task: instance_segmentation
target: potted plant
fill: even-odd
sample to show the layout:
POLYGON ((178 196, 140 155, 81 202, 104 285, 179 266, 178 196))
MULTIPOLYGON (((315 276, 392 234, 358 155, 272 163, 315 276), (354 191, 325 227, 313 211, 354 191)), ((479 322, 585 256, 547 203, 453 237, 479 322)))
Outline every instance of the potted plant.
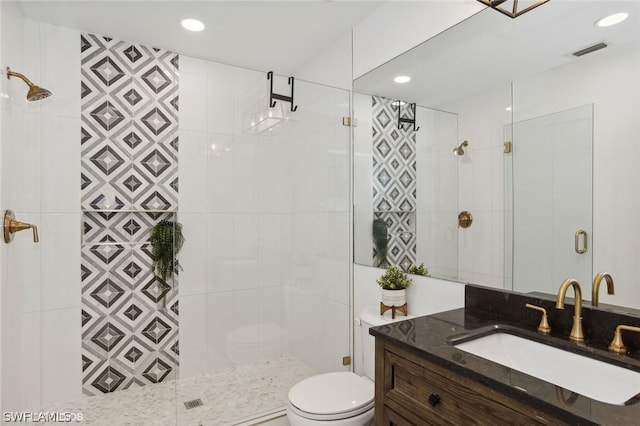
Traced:
POLYGON ((149 239, 152 249, 153 270, 157 280, 161 296, 163 300, 163 304, 166 304, 166 295, 172 288, 171 284, 174 274, 180 267, 177 256, 184 242, 184 238, 182 234, 182 224, 168 220, 160 220, 150 231, 149 239))
POLYGON ((384 274, 377 279, 378 284, 382 290, 382 303, 386 306, 402 307, 406 302, 406 288, 412 284, 412 281, 400 267, 392 265, 388 267, 384 274))
POLYGON ((412 264, 408 269, 408 273, 411 274, 417 275, 428 276, 428 270, 422 262, 419 266, 412 264))

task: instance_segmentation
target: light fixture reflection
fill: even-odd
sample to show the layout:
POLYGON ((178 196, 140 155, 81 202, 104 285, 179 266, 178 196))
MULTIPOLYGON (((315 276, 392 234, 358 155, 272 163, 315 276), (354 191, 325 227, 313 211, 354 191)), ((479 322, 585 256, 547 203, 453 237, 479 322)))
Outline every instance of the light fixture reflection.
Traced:
POLYGON ((607 27, 615 25, 622 22, 628 18, 629 14, 625 12, 619 12, 621 13, 616 13, 602 18, 596 21, 595 25, 599 27, 607 27))
POLYGON ((275 106, 269 108, 267 99, 263 99, 245 112, 243 122, 243 130, 245 134, 268 135, 279 134, 284 130, 297 124, 297 113, 285 110, 283 102, 276 102, 275 106))
POLYGON ((185 18, 180 21, 180 22, 183 28, 189 31, 198 32, 203 31, 205 27, 204 23, 201 21, 197 19, 193 18, 185 18))
POLYGON ((406 76, 402 75, 401 76, 397 76, 394 78, 394 82, 397 83, 402 84, 411 81, 411 77, 410 76, 406 76))

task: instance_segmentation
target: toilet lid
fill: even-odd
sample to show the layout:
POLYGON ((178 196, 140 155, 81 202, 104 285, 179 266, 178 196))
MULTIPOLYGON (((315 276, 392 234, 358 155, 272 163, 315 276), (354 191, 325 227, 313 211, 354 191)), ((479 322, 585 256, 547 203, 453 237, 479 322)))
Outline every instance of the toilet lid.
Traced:
POLYGON ((314 417, 338 417, 346 415, 351 416, 361 413, 371 408, 374 402, 374 383, 367 378, 359 376, 350 372, 335 372, 313 376, 303 380, 292 387, 289 392, 289 402, 298 410, 314 417))

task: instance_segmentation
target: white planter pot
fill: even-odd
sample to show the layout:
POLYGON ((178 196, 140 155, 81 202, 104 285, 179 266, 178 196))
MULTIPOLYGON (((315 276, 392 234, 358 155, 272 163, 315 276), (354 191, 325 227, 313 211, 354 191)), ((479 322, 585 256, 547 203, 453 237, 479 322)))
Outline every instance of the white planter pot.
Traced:
POLYGON ((406 302, 406 289, 398 290, 388 290, 382 289, 382 303, 386 306, 392 306, 399 307, 403 306, 406 302))

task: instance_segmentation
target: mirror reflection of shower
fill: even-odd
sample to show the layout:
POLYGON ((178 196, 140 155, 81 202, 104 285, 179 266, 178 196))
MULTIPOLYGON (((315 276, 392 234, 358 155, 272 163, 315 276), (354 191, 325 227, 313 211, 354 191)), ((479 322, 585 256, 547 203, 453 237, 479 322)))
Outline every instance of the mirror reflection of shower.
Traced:
POLYGON ((465 154, 465 152, 463 148, 468 146, 469 144, 469 142, 465 140, 458 146, 453 149, 453 151, 454 155, 459 156, 461 156, 465 154))
POLYGON ((48 90, 41 87, 35 85, 26 77, 23 74, 12 71, 8 66, 6 69, 6 75, 9 80, 12 76, 17 77, 24 81, 29 87, 29 90, 26 97, 28 101, 37 101, 49 97, 52 93, 48 90))

